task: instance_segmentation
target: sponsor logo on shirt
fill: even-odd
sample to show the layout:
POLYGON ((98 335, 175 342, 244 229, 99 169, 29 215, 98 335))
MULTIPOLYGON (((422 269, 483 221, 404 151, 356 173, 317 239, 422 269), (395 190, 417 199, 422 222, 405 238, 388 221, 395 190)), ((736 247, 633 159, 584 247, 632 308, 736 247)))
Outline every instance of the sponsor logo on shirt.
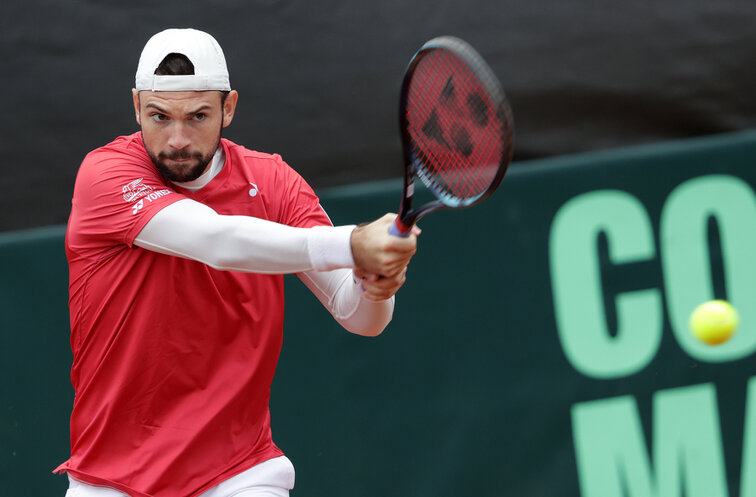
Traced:
POLYGON ((122 187, 123 197, 126 202, 134 202, 140 199, 154 190, 151 186, 145 185, 142 183, 143 179, 142 177, 127 184, 122 187))
POLYGON ((135 204, 132 207, 132 214, 135 215, 144 207, 146 200, 148 203, 173 192, 168 189, 156 190, 150 186, 142 183, 143 178, 140 178, 127 184, 122 187, 123 197, 126 202, 135 204))

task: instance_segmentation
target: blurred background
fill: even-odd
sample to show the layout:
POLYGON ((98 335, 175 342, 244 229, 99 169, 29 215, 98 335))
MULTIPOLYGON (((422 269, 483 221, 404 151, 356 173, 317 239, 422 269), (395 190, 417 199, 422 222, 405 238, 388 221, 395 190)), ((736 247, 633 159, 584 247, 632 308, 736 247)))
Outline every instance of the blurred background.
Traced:
POLYGON ((498 193, 472 211, 439 213, 423 220, 423 237, 391 324, 382 336, 370 340, 345 334, 295 278, 287 278, 286 337, 271 402, 274 438, 297 466, 296 497, 376 496, 756 497, 756 263, 756 107, 755 88, 756 4, 750 0, 591 1, 587 0, 286 1, 282 0, 160 1, 9 0, 0 5, 0 82, 6 119, 0 121, 0 152, 6 163, 0 204, 0 376, 0 496, 64 495, 67 480, 49 472, 69 456, 67 423, 72 400, 64 234, 77 167, 88 151, 137 129, 130 94, 139 53, 150 35, 167 27, 194 27, 213 33, 225 50, 233 87, 241 93, 236 118, 224 136, 250 148, 280 154, 314 186, 335 224, 366 221, 398 207, 402 169, 397 114, 399 85, 410 57, 427 39, 452 34, 470 42, 493 67, 509 96, 516 121, 516 158, 498 193), (714 349, 693 340, 686 319, 697 304, 713 298, 728 298, 741 313, 741 325, 732 340, 714 349))
POLYGON ((635 1, 542 0, 537 2, 478 0, 345 1, 223 0, 212 2, 76 0, 9 0, 0 7, 0 54, 6 118, 0 122, 0 151, 7 167, 0 205, 0 231, 66 222, 75 173, 84 154, 118 136, 136 131, 130 95, 139 54, 149 36, 167 27, 195 27, 213 33, 226 52, 233 87, 241 93, 237 116, 225 136, 256 150, 279 153, 317 189, 400 176, 402 168, 397 125, 397 97, 403 72, 412 54, 428 39, 443 34, 460 36, 476 47, 497 73, 512 103, 516 122, 516 160, 529 159, 756 127, 754 54, 756 50, 756 4, 749 0, 701 1, 697 0, 635 1))

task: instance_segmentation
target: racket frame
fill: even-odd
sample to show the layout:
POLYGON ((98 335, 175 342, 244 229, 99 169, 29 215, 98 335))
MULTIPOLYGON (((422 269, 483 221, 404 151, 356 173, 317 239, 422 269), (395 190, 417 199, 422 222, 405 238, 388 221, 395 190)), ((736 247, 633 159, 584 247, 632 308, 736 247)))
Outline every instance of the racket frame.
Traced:
POLYGON ((452 36, 440 36, 425 43, 413 56, 405 71, 401 87, 399 103, 399 120, 404 162, 403 193, 397 218, 391 230, 392 234, 407 237, 413 225, 427 214, 440 210, 468 208, 481 202, 490 196, 500 184, 507 170, 513 154, 513 122, 511 109, 498 79, 482 57, 466 42, 452 36), (407 108, 410 83, 416 68, 423 58, 431 52, 439 49, 448 50, 461 59, 476 75, 481 84, 496 105, 496 112, 504 126, 504 153, 494 178, 484 192, 468 199, 460 199, 443 193, 424 180, 422 173, 424 169, 413 151, 412 140, 408 129, 407 108), (415 185, 415 180, 418 175, 425 185, 437 198, 412 210, 415 185))

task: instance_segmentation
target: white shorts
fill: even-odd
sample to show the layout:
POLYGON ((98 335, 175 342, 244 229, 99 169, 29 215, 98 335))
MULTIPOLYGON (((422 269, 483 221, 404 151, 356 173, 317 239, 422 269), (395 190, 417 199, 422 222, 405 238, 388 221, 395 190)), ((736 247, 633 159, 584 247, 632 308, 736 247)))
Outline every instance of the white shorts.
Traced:
MULTIPOLYGON (((211 488, 198 497, 289 497, 289 489, 294 489, 295 473, 293 465, 287 457, 281 456, 257 465, 211 488)), ((64 497, 129 497, 124 493, 107 487, 90 485, 79 481, 69 476, 69 488, 64 497)))

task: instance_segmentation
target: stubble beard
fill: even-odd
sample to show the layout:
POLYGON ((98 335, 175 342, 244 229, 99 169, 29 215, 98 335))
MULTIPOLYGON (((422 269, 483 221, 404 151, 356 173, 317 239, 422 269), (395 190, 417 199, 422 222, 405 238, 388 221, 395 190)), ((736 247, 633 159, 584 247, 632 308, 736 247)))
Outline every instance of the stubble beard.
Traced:
POLYGON ((216 144, 208 153, 203 155, 201 151, 193 151, 186 149, 175 151, 170 153, 160 152, 157 155, 144 144, 146 151, 160 173, 167 179, 174 182, 187 182, 192 181, 200 177, 205 171, 208 165, 212 160, 220 144, 222 136, 223 125, 218 128, 216 144), (192 161, 181 164, 175 164, 171 167, 167 162, 168 160, 194 159, 192 161))
POLYGON ((212 160, 215 153, 220 143, 220 136, 215 147, 208 153, 204 155, 200 151, 180 150, 169 153, 161 152, 156 155, 148 149, 148 154, 159 171, 164 177, 171 181, 178 182, 185 182, 192 181, 200 177, 205 171, 208 165, 212 160), (168 161, 191 159, 190 161, 182 164, 173 163, 169 165, 168 161))

